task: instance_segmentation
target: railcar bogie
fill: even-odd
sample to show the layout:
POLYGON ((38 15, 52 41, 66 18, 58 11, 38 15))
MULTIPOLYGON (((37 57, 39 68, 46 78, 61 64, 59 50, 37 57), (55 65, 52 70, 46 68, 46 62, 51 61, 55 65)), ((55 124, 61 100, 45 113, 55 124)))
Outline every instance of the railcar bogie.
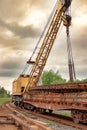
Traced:
POLYGON ((71 113, 73 120, 75 123, 81 123, 79 122, 86 123, 87 123, 87 111, 82 110, 78 110, 74 109, 76 110, 72 110, 71 113))

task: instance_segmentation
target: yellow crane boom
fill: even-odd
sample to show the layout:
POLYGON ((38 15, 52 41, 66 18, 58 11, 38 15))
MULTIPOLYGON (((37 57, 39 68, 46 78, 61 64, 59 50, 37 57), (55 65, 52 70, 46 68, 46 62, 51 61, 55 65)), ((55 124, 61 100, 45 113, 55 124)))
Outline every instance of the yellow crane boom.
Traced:
POLYGON ((50 52, 52 47, 54 43, 54 41, 56 38, 56 36, 59 30, 62 20, 63 22, 63 18, 65 15, 66 10, 67 10, 71 4, 72 0, 60 0, 58 3, 58 4, 57 8, 53 17, 50 25, 47 32, 42 44, 42 45, 38 54, 36 60, 30 73, 29 80, 25 88, 24 89, 23 93, 26 92, 28 92, 29 88, 31 88, 31 87, 36 85, 37 84, 39 79, 41 75, 45 65, 50 52))

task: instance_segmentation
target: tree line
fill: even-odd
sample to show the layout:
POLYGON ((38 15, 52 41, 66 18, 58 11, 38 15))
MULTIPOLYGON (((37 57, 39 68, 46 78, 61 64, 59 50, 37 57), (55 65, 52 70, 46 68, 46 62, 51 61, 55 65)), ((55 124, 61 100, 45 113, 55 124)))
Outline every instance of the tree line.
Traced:
POLYGON ((8 91, 3 87, 0 86, 0 98, 6 98, 11 96, 10 93, 10 91, 8 91))
MULTIPOLYGON (((44 71, 41 77, 42 83, 44 85, 57 84, 66 83, 70 82, 70 81, 63 78, 62 77, 57 70, 57 72, 52 71, 54 70, 50 70, 48 71, 44 71)), ((77 80, 73 82, 87 82, 87 79, 83 79, 81 80, 77 79, 77 80)))

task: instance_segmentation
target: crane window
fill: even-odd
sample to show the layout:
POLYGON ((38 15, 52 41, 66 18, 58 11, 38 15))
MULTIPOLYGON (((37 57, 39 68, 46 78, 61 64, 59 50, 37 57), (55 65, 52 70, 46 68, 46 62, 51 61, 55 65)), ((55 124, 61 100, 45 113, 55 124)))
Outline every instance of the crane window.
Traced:
POLYGON ((22 85, 21 90, 22 93, 24 91, 24 87, 22 85))

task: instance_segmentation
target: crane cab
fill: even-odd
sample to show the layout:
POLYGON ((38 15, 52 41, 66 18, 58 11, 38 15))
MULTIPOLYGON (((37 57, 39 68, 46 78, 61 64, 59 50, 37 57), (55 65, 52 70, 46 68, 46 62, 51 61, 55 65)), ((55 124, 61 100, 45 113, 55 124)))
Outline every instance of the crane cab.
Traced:
MULTIPOLYGON (((28 74, 21 74, 17 79, 13 81, 12 86, 12 101, 16 103, 17 104, 19 104, 20 101, 21 103, 22 99, 23 92, 27 85, 29 81, 30 76, 29 72, 28 74)), ((29 68, 30 67, 28 71, 30 71, 32 69, 33 65, 35 62, 32 61, 28 61, 27 64, 29 64, 29 68)))
POLYGON ((29 73, 31 70, 35 62, 33 61, 27 61, 28 66, 29 64, 28 68, 28 72, 25 72, 29 74, 21 74, 17 79, 13 81, 12 86, 13 86, 12 89, 12 94, 15 95, 22 95, 23 92, 29 81, 30 73, 29 73))
POLYGON ((29 75, 21 75, 18 79, 14 80, 13 83, 12 94, 15 95, 22 95, 22 93, 27 84, 29 79, 29 75))

